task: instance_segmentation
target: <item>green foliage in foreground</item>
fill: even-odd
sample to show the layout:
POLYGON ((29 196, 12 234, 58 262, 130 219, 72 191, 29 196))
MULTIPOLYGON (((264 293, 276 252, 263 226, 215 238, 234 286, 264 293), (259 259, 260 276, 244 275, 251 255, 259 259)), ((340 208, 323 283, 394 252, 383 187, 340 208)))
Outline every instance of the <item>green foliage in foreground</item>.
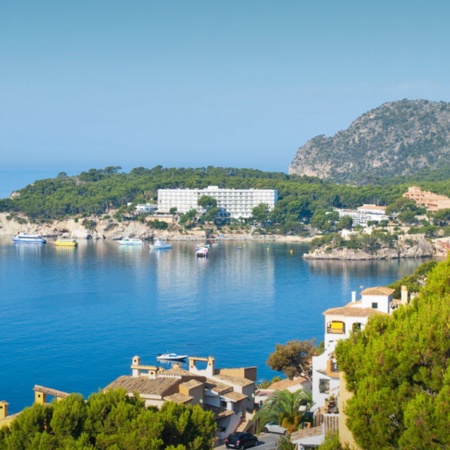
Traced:
POLYGON ((355 332, 349 339, 339 342, 336 349, 338 365, 345 374, 348 388, 354 394, 347 404, 348 425, 358 445, 366 449, 380 448, 437 449, 450 448, 450 435, 448 431, 450 417, 450 257, 446 262, 438 263, 428 276, 426 283, 417 296, 407 307, 401 307, 390 316, 376 315, 369 322, 363 331, 355 332))
POLYGON ((432 269, 436 266, 437 262, 433 260, 422 264, 418 267, 412 275, 408 275, 388 285, 388 287, 395 289, 393 296, 395 298, 401 298, 401 288, 404 284, 407 288, 409 293, 414 294, 418 293, 425 284, 427 276, 432 269))
POLYGON ((302 390, 291 392, 288 390, 277 391, 269 397, 262 407, 256 412, 255 419, 258 425, 258 433, 262 430, 267 423, 272 422, 276 422, 281 426, 285 428, 290 432, 297 430, 299 426, 305 410, 309 410, 313 403, 311 395, 302 390), (303 411, 299 410, 301 405, 306 407, 303 411))
POLYGON ((179 450, 204 450, 212 448, 216 426, 215 418, 212 412, 205 411, 199 406, 182 405, 166 401, 160 410, 153 408, 146 409, 143 402, 138 398, 129 398, 124 390, 93 393, 86 402, 80 394, 72 394, 63 401, 46 405, 35 405, 24 410, 13 422, 10 429, 5 427, 0 430, 0 448, 7 450, 51 450, 55 449, 104 450, 160 450, 164 449, 179 450))
POLYGON ((270 354, 266 364, 273 370, 282 371, 289 379, 293 379, 296 376, 301 376, 310 380, 312 375, 312 356, 317 355, 317 348, 315 344, 316 340, 314 339, 301 341, 297 340, 288 341, 286 344, 277 344, 274 352, 270 354))

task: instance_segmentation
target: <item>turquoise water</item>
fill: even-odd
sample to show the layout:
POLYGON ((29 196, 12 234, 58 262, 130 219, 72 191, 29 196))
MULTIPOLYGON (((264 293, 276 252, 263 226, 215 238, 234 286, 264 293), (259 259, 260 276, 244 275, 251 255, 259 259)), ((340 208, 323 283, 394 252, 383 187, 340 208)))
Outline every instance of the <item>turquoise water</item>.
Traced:
POLYGON ((155 364, 158 353, 172 352, 197 356, 214 355, 218 367, 258 366, 258 378, 270 378, 276 374, 267 367, 265 362, 277 343, 284 343, 292 339, 323 339, 323 310, 350 302, 352 290, 360 291, 364 287, 387 284, 413 271, 420 261, 348 262, 303 261, 301 254, 308 248, 303 245, 224 242, 212 247, 209 259, 195 259, 193 242, 174 242, 173 249, 156 253, 149 251, 149 247, 126 247, 110 241, 81 241, 76 249, 54 247, 51 243, 44 245, 12 244, 9 238, 0 238, 0 245, 0 355, 0 399, 9 401, 11 413, 33 403, 33 386, 37 384, 68 392, 79 392, 86 396, 104 386, 120 375, 129 374, 133 355, 141 356, 143 364, 155 364))

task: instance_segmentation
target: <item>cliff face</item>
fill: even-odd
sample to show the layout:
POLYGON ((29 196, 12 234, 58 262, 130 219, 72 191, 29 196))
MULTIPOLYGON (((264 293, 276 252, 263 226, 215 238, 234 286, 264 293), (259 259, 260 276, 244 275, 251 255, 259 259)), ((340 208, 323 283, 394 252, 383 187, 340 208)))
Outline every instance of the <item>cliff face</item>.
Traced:
POLYGON ((389 259, 412 258, 418 258, 433 257, 435 254, 435 249, 432 243, 423 238, 417 238, 413 239, 405 239, 399 242, 397 248, 387 248, 381 249, 374 253, 365 252, 360 250, 354 250, 343 248, 334 249, 324 248, 319 248, 302 256, 306 259, 343 260, 372 260, 389 259))
POLYGON ((354 121, 347 130, 338 132, 334 137, 317 136, 298 149, 297 153, 289 168, 289 174, 314 176, 340 183, 363 184, 382 178, 413 174, 422 169, 435 169, 449 166, 450 144, 450 103, 421 100, 409 101, 402 101, 386 103, 364 114, 354 121))

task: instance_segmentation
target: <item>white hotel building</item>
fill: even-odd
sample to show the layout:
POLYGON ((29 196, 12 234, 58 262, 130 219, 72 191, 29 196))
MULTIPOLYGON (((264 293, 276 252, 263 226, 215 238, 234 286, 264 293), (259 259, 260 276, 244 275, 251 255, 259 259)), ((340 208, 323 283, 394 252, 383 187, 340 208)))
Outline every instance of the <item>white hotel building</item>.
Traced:
POLYGON ((199 209, 198 203, 198 199, 205 195, 214 198, 217 202, 217 207, 225 209, 230 214, 231 218, 239 219, 251 217, 252 213, 252 209, 260 204, 267 204, 270 210, 273 209, 278 199, 278 191, 271 189, 223 189, 216 186, 208 186, 207 188, 201 189, 158 189, 158 211, 164 213, 169 212, 171 208, 176 208, 178 213, 185 213, 193 209, 199 209))

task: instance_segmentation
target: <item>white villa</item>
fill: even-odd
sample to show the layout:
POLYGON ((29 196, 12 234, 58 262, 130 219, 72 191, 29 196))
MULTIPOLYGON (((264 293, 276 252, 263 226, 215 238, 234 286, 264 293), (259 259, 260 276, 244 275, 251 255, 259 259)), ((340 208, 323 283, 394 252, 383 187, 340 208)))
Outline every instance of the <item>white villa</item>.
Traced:
POLYGON ((341 217, 348 216, 353 219, 353 226, 357 225, 366 226, 368 221, 374 221, 379 222, 382 220, 388 220, 388 216, 385 215, 386 208, 385 206, 381 206, 369 204, 357 208, 356 210, 342 209, 335 209, 339 214, 340 219, 341 217))
POLYGON ((321 444, 329 431, 339 431, 340 437, 347 441, 352 441, 352 437, 345 424, 345 418, 340 404, 348 398, 348 393, 345 389, 345 382, 343 386, 334 353, 338 341, 349 337, 352 331, 356 329, 364 329, 370 317, 377 314, 389 314, 400 305, 408 303, 408 290, 402 285, 401 300, 393 299, 394 289, 383 287, 376 287, 368 288, 362 291, 360 300, 356 300, 356 292, 352 292, 351 301, 344 306, 329 309, 324 312, 325 320, 324 346, 326 350, 320 355, 313 357, 312 362, 313 373, 312 378, 312 392, 314 404, 314 411, 323 415, 323 422, 321 426, 306 430, 300 430, 294 433, 291 437, 292 442, 296 444, 298 448, 306 449, 315 448, 321 444))
MULTIPOLYGON (((334 352, 336 344, 339 340, 348 338, 351 332, 356 329, 363 329, 367 323, 369 317, 375 314, 390 314, 393 309, 397 306, 397 302, 392 299, 394 289, 383 287, 372 287, 362 291, 360 300, 356 301, 356 292, 352 291, 352 297, 351 302, 342 307, 330 308, 323 313, 325 317, 325 329, 324 342, 325 350, 323 354, 313 358, 313 399, 317 408, 325 407, 326 401, 331 396, 337 397, 340 382, 339 371, 334 356, 334 352)), ((407 303, 407 290, 402 290, 402 302, 407 303)))
POLYGON ((198 204, 198 199, 203 196, 209 196, 213 198, 217 201, 217 206, 228 212, 232 218, 238 219, 251 217, 252 213, 252 209, 260 204, 267 204, 269 209, 273 209, 278 199, 278 191, 271 189, 223 189, 216 186, 209 186, 204 189, 158 189, 158 211, 161 213, 169 213, 172 208, 176 208, 178 213, 186 213, 193 209, 199 209, 198 204))

